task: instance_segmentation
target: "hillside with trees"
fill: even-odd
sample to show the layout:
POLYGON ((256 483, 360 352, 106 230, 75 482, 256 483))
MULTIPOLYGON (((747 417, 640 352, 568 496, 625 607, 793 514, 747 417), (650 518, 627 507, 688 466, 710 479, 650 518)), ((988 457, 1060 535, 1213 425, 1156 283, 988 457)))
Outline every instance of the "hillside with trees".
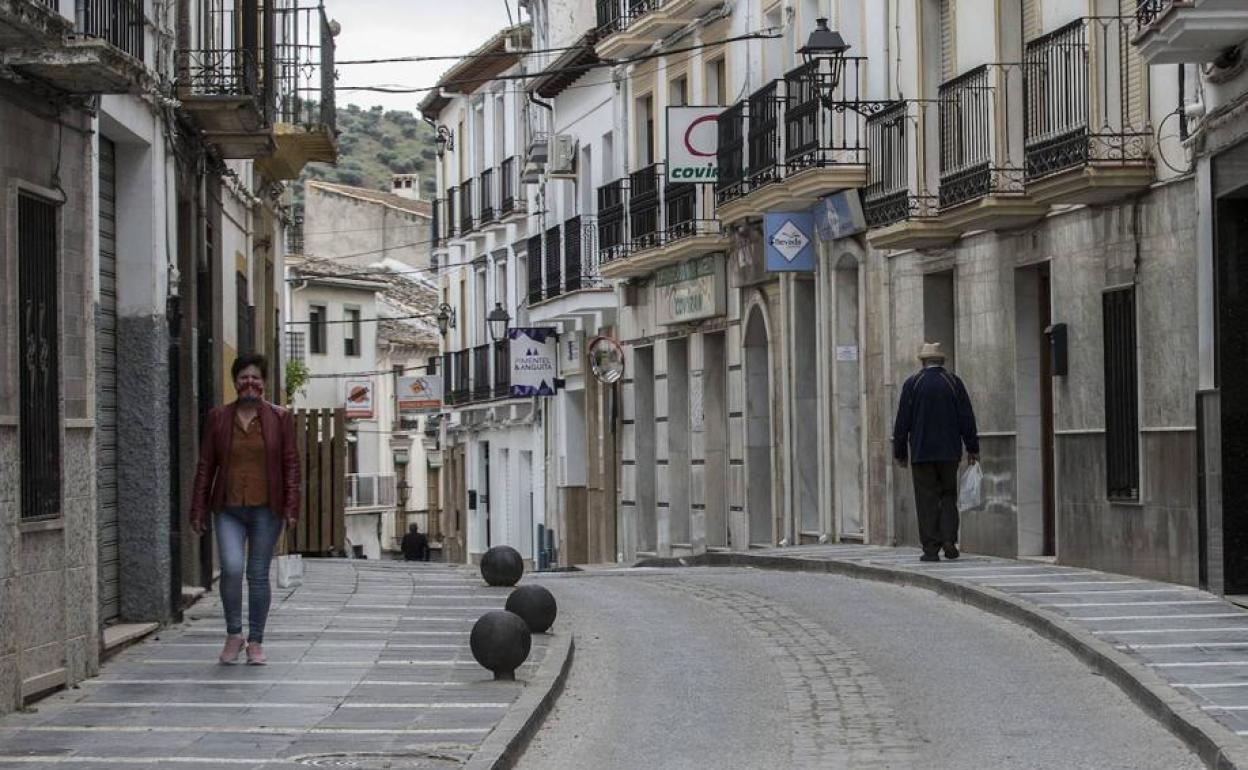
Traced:
POLYGON ((432 198, 435 186, 434 163, 436 156, 432 129, 415 114, 407 111, 384 110, 379 106, 366 109, 355 105, 349 105, 338 109, 339 160, 337 165, 313 164, 307 166, 295 192, 297 207, 301 208, 303 182, 310 179, 389 191, 391 175, 397 173, 420 173, 423 196, 432 198))

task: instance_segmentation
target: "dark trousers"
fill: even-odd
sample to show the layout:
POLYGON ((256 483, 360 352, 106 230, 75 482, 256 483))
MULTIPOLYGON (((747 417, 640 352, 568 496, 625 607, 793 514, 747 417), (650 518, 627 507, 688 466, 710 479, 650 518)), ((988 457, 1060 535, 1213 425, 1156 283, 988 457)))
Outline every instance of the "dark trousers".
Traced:
POLYGON ((936 554, 943 545, 956 543, 958 539, 959 515, 957 507, 959 462, 946 462, 916 463, 911 465, 921 547, 926 554, 936 554))

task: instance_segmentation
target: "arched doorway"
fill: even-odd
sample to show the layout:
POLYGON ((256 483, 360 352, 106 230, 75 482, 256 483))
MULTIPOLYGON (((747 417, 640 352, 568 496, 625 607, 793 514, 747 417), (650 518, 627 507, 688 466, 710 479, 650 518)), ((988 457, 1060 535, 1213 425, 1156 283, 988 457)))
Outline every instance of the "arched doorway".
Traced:
POLYGON ((746 384, 746 472, 747 504, 749 519, 749 541, 751 545, 771 545, 775 538, 773 529, 771 391, 768 334, 761 308, 756 307, 749 313, 744 340, 744 360, 746 384))
POLYGON ((838 260, 834 274, 835 306, 834 332, 835 362, 833 370, 834 410, 834 483, 837 517, 837 531, 840 536, 859 537, 864 536, 864 522, 862 512, 862 434, 859 323, 859 267, 857 259, 852 254, 845 254, 838 260))

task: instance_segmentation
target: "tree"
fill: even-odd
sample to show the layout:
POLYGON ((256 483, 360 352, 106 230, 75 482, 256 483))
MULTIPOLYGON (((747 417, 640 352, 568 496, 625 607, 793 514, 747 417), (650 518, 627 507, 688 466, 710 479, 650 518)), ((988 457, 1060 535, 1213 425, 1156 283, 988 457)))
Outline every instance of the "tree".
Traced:
POLYGON ((293 402, 295 395, 306 396, 306 386, 310 378, 309 369, 303 361, 298 359, 288 359, 285 366, 284 381, 286 403, 289 404, 293 402))

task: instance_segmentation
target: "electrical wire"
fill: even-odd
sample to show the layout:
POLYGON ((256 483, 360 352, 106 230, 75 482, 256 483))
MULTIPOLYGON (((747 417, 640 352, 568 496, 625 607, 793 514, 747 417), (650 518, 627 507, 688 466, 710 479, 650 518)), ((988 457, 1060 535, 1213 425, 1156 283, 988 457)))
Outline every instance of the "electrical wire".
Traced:
POLYGON ((289 320, 284 322, 288 326, 326 325, 329 324, 349 324, 398 320, 405 320, 427 318, 436 318, 438 313, 419 313, 386 317, 380 317, 334 320, 306 321, 295 321, 289 320))

